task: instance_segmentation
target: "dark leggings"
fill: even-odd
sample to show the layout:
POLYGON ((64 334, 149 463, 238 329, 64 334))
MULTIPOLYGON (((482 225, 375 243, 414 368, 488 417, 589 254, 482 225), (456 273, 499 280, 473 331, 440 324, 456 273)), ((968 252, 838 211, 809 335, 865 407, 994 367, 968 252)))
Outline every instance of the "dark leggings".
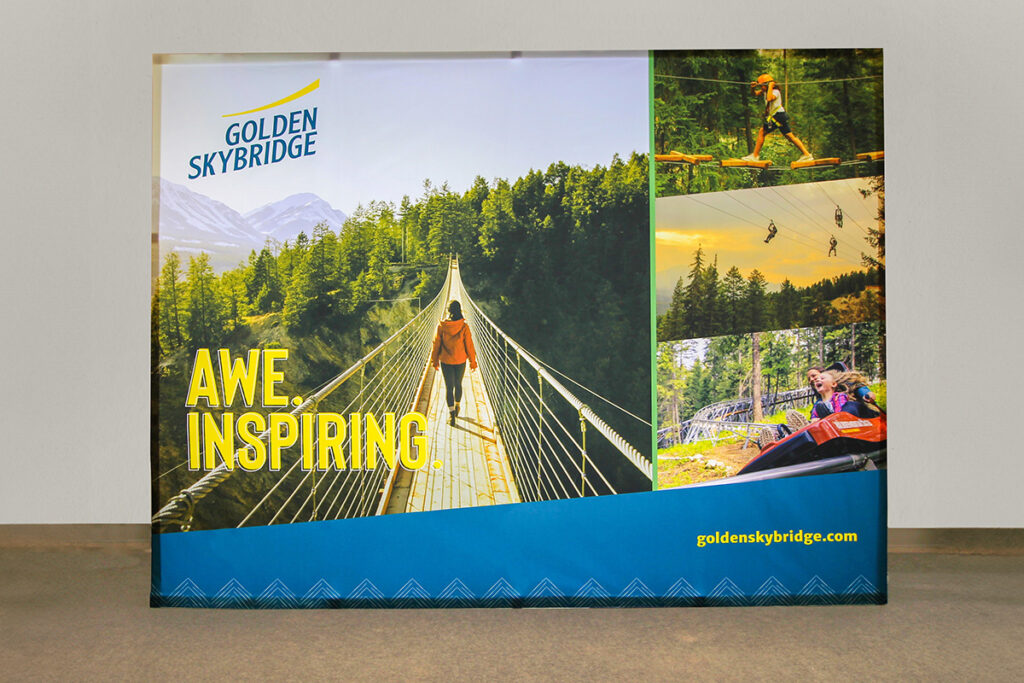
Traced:
POLYGON ((463 393, 462 387, 462 383, 466 367, 466 363, 456 364, 451 364, 441 363, 440 365, 446 389, 446 398, 448 407, 453 408, 455 403, 461 401, 463 393))

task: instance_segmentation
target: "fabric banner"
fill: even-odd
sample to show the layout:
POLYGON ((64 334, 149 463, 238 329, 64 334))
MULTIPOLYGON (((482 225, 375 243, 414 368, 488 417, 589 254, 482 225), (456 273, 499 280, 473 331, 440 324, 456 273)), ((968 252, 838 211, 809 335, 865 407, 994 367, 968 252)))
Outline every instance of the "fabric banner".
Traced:
POLYGON ((246 608, 630 606, 877 603, 885 601, 885 462, 884 205, 881 52, 877 50, 748 50, 736 51, 426 55, 161 55, 154 58, 152 400, 153 606, 246 608))

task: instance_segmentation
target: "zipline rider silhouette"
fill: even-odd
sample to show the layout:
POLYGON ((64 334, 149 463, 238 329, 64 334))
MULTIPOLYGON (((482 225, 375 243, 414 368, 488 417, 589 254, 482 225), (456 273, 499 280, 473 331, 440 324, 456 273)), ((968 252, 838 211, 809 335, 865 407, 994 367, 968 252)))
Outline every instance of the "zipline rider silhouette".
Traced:
POLYGON ((433 343, 431 361, 434 368, 441 371, 446 389, 446 401, 450 415, 449 424, 454 426, 459 412, 459 406, 463 393, 462 385, 467 359, 472 370, 477 370, 477 360, 470 330, 463 316, 460 301, 454 300, 448 306, 449 318, 439 322, 433 343))

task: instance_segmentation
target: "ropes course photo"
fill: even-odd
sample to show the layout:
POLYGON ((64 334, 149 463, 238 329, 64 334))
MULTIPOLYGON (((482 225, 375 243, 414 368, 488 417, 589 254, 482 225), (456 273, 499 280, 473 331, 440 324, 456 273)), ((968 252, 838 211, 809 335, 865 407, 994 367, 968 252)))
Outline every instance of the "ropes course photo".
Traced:
POLYGON ((665 196, 876 175, 884 172, 882 92, 883 88, 881 50, 747 50, 733 51, 654 52, 654 149, 658 196, 665 196))

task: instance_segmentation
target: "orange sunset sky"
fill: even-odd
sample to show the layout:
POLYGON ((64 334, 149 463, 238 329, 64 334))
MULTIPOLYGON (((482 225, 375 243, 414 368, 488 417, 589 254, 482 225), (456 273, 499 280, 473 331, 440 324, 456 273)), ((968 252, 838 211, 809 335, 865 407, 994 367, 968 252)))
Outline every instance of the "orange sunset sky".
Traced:
POLYGON ((734 264, 746 277, 756 267, 766 276, 770 289, 776 289, 786 277, 797 286, 805 286, 819 280, 862 268, 861 252, 874 252, 865 240, 867 228, 876 226, 877 197, 864 198, 858 190, 869 188, 870 178, 842 180, 659 198, 655 203, 656 249, 656 284, 659 312, 667 305, 678 277, 688 275, 698 245, 702 246, 708 263, 717 256, 720 278, 734 264), (770 244, 764 244, 769 220, 773 220, 779 233, 770 244), (834 214, 837 203, 844 213, 843 229, 836 226, 834 214), (827 257, 831 234, 838 240, 837 256, 827 257))

